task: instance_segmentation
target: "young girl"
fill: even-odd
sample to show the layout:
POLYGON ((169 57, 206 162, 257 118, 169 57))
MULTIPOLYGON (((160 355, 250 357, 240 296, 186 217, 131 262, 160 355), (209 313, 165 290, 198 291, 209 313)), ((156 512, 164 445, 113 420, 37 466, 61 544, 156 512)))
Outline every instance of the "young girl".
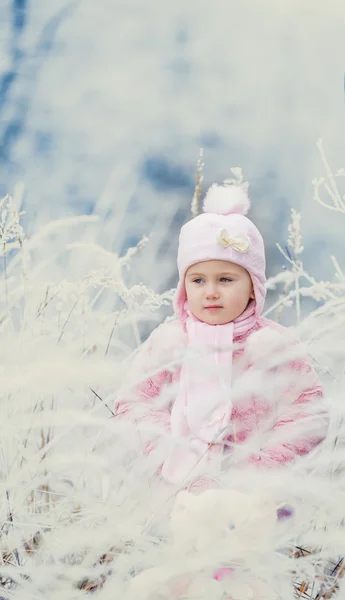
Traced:
POLYGON ((280 465, 308 452, 326 436, 327 419, 322 403, 322 388, 304 354, 302 346, 289 330, 261 316, 265 299, 265 256, 263 239, 255 225, 245 216, 250 206, 246 184, 211 186, 204 201, 204 212, 184 225, 180 233, 178 255, 179 280, 174 299, 175 319, 158 327, 143 346, 130 375, 140 372, 138 383, 118 397, 115 406, 115 414, 133 421, 143 435, 150 433, 145 448, 147 454, 162 440, 169 438, 169 446, 162 461, 161 474, 166 481, 181 484, 202 462, 206 470, 209 458, 230 455, 244 443, 251 444, 252 451, 243 455, 246 462, 271 467, 280 465))

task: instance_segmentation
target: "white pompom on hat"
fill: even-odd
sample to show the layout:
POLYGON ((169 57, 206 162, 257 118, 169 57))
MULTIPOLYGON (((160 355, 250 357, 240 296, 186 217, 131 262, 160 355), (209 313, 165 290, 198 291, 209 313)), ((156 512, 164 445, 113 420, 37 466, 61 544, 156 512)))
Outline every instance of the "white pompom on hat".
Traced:
POLYGON ((176 315, 182 320, 186 318, 185 304, 186 300, 186 294, 184 281, 186 272, 191 265, 210 260, 220 260, 232 262, 245 268, 251 276, 253 283, 256 305, 255 312, 258 317, 263 309, 266 294, 265 257, 264 243, 260 232, 246 215, 251 205, 248 193, 248 183, 222 185, 213 184, 209 189, 202 204, 204 212, 188 222, 181 228, 179 240, 178 256, 177 260, 179 275, 179 282, 174 297, 173 303, 176 315))
POLYGON ((249 210, 251 204, 248 194, 248 184, 234 185, 221 185, 213 184, 209 189, 205 197, 203 204, 203 208, 204 212, 220 214, 220 215, 239 214, 246 215, 249 210))

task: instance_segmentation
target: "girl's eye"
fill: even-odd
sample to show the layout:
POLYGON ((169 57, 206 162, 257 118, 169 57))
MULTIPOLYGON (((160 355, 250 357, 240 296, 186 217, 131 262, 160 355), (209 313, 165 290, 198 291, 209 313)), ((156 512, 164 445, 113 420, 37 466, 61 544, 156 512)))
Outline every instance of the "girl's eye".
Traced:
POLYGON ((203 281, 202 278, 197 278, 193 280, 193 282, 198 284, 202 282, 203 281))
POLYGON ((222 282, 229 282, 234 281, 230 278, 226 277, 223 277, 219 280, 222 282))

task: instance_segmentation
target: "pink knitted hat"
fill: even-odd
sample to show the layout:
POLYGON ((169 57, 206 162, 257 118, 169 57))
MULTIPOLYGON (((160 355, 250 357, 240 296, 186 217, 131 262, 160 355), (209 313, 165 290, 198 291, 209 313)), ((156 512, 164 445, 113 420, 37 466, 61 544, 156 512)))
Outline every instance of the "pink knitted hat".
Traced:
POLYGON ((188 222, 181 228, 177 262, 179 274, 179 282, 174 297, 173 304, 176 315, 183 320, 186 315, 185 310, 186 294, 184 281, 186 272, 190 266, 199 262, 211 260, 220 260, 229 261, 245 268, 249 273, 252 279, 254 289, 256 306, 255 311, 256 316, 260 315, 263 309, 266 294, 265 281, 265 252, 263 239, 259 231, 253 223, 245 216, 250 207, 247 184, 221 186, 214 184, 209 190, 204 200, 203 208, 204 212, 188 222))

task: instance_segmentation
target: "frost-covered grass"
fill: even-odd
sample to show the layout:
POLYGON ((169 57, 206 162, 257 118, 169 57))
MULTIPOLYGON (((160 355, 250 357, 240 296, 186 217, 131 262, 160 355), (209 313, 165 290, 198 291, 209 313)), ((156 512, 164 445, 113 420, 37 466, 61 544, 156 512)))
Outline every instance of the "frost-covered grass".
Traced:
MULTIPOLYGON (((154 476, 165 444, 148 458, 144 456, 142 433, 112 415, 114 395, 124 380, 136 379, 131 367, 132 350, 140 344, 140 326, 158 318, 160 308, 169 304, 172 292, 159 295, 141 284, 131 287, 126 284, 126 270, 146 239, 121 258, 94 244, 76 242, 80 232, 94 221, 95 217, 72 218, 51 223, 30 239, 26 239, 13 201, 8 196, 0 206, 0 240, 3 265, 0 286, 1 378, 0 401, 0 597, 26 600, 83 598, 91 591, 100 599, 141 597, 138 591, 131 597, 133 577, 151 567, 168 568, 167 583, 172 572, 178 584, 150 598, 221 598, 224 590, 239 600, 249 595, 247 584, 255 590, 254 598, 293 598, 292 575, 301 585, 300 598, 316 597, 321 582, 313 582, 328 560, 335 561, 345 553, 343 524, 345 516, 343 397, 344 365, 345 281, 339 258, 331 257, 336 275, 327 283, 304 271, 301 217, 293 210, 286 256, 287 268, 268 283, 270 287, 282 286, 281 296, 270 310, 278 319, 282 309, 295 310, 297 325, 325 384, 331 419, 328 438, 320 449, 278 474, 240 468, 243 456, 251 451, 250 445, 233 454, 232 468, 215 477, 219 486, 230 493, 242 491, 253 503, 248 513, 240 505, 233 509, 237 538, 218 538, 212 527, 217 507, 198 520, 196 510, 192 510, 185 522, 185 537, 170 532, 170 513, 178 488, 163 484, 154 476), (265 509, 272 503, 278 508, 286 504, 294 508, 294 516, 271 526, 271 514, 265 509), (236 566, 234 577, 217 583, 204 574, 228 563, 236 566), (74 267, 66 271, 61 258, 67 245, 57 243, 61 230, 69 240, 67 249, 74 267), (194 572, 194 589, 184 589, 177 580, 187 572, 194 572), (304 318, 301 309, 305 295, 317 301, 315 309, 304 318), (202 544, 198 536, 206 522, 206 532, 202 544), (291 552, 305 555, 293 562, 291 552)), ((315 199, 335 211, 335 218, 344 218, 344 200, 326 161, 326 179, 314 181, 315 199), (320 196, 323 185, 328 196, 320 196)), ((243 381, 248 390, 255 382, 243 381)))

